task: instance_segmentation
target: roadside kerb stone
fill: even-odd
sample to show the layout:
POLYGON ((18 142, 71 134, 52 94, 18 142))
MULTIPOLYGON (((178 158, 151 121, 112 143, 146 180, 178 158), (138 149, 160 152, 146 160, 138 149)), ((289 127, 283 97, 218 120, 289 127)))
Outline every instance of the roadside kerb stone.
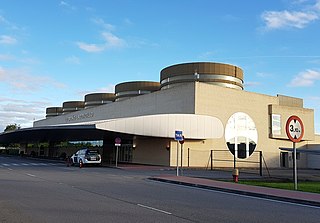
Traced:
POLYGON ((182 185, 201 188, 237 194, 256 197, 276 200, 295 203, 320 207, 320 194, 280 189, 263 187, 248 185, 241 184, 230 182, 226 182, 208 179, 199 178, 191 177, 178 176, 168 175, 163 175, 159 176, 156 176, 148 178, 155 181, 165 182, 182 185))

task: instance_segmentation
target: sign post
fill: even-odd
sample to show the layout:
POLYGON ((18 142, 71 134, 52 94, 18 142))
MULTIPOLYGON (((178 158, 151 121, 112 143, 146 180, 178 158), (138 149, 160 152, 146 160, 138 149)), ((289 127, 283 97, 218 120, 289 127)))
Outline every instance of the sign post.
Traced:
POLYGON ((115 138, 116 153, 116 157, 115 164, 117 168, 118 165, 118 154, 119 146, 121 146, 121 138, 117 137, 118 138, 115 138))
POLYGON ((181 154, 180 159, 181 163, 180 170, 182 176, 183 174, 183 148, 184 140, 184 136, 182 136, 183 139, 179 141, 179 142, 181 146, 181 154))
POLYGON ((177 142, 177 149, 176 153, 177 151, 176 164, 176 176, 179 176, 179 141, 182 141, 183 139, 182 131, 180 130, 176 130, 175 133, 175 139, 177 142))
POLYGON ((297 159, 296 152, 296 142, 300 142, 303 137, 304 133, 304 128, 302 120, 298 117, 293 115, 294 116, 290 116, 286 123, 286 133, 288 137, 293 143, 293 169, 294 183, 294 187, 296 191, 297 189, 297 183, 298 185, 297 176, 297 164, 296 157, 297 159))

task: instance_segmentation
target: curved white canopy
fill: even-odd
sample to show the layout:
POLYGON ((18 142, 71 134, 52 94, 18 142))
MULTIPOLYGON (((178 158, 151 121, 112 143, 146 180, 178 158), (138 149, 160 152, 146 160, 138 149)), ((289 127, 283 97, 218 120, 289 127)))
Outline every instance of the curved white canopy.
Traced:
POLYGON ((108 120, 101 120, 95 124, 97 129, 99 129, 130 134, 148 136, 157 137, 161 137, 174 138, 175 130, 179 130, 183 131, 184 137, 190 139, 199 139, 222 138, 224 130, 222 122, 218 118, 210 116, 203 115, 187 114, 160 114, 158 115, 149 115, 145 116, 131 117, 108 120))

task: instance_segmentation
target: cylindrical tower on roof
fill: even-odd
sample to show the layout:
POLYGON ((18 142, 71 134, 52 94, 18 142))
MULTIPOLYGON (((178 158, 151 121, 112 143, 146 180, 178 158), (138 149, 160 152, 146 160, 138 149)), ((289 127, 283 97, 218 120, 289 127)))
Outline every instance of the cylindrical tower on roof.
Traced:
POLYGON ((63 112, 63 111, 62 107, 47 107, 46 110, 46 118, 48 118, 58 116, 62 114, 63 112))
POLYGON ((228 64, 217 63, 207 62, 196 62, 194 63, 186 63, 174 65, 165 68, 161 71, 160 78, 161 90, 173 87, 188 82, 193 82, 198 81, 220 86, 243 90, 243 73, 242 69, 236 66, 228 64))
POLYGON ((116 97, 115 101, 119 101, 131 98, 137 96, 150 93, 156 91, 160 89, 160 83, 158 82, 144 81, 135 81, 131 82, 128 82, 120 83, 115 86, 115 91, 116 97))
POLYGON ((115 94, 113 93, 91 93, 86 95, 85 96, 85 109, 91 108, 94 107, 101 105, 110 103, 114 101, 115 99, 115 94))
POLYGON ((65 114, 77 111, 85 109, 84 108, 84 102, 82 101, 67 101, 63 103, 63 114, 65 114))

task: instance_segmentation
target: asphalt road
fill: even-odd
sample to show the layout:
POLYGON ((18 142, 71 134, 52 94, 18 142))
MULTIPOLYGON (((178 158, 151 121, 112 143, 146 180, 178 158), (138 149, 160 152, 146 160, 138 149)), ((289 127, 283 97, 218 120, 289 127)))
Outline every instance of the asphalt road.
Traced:
POLYGON ((91 167, 80 168, 76 167, 68 167, 64 164, 50 161, 39 161, 22 158, 4 157, 0 156, 0 222, 46 222, 50 223, 75 222, 79 223, 84 222, 181 222, 279 222, 319 222, 320 214, 319 208, 261 199, 195 188, 156 182, 146 179, 151 175, 163 173, 159 171, 123 170, 113 168, 91 167))

